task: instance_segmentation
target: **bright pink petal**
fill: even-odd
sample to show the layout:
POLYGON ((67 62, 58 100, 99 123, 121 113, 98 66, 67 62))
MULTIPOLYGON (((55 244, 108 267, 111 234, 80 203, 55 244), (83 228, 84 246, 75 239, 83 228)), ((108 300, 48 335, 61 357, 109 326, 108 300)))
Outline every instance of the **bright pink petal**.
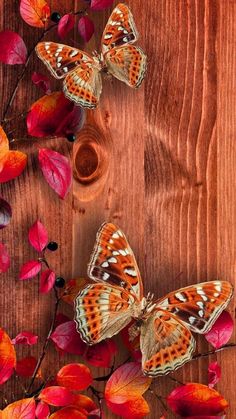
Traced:
POLYGON ((40 149, 38 154, 39 162, 41 169, 46 180, 53 190, 58 194, 61 199, 64 199, 68 192, 71 186, 72 180, 72 172, 70 164, 67 158, 61 154, 57 152, 50 149, 40 149))
POLYGON ((47 269, 41 273, 40 282, 40 292, 43 293, 48 293, 53 287, 55 283, 56 277, 55 273, 50 269, 47 269))
POLYGON ((204 335, 206 339, 211 345, 217 349, 223 346, 228 342, 231 337, 233 332, 234 324, 233 320, 231 316, 227 311, 223 311, 219 317, 214 324, 210 331, 204 335))
POLYGON ((58 26, 58 34, 61 39, 65 38, 68 33, 72 30, 75 24, 75 19, 74 15, 70 14, 65 14, 60 20, 58 26))
POLYGON ((30 244, 39 252, 40 252, 47 246, 48 242, 48 234, 46 229, 43 224, 39 221, 37 220, 32 226, 29 231, 28 237, 29 239, 30 244))
POLYGON ((35 260, 32 260, 27 262, 21 267, 19 279, 22 280, 24 280, 29 279, 34 277, 40 272, 41 268, 41 264, 39 261, 35 260))
POLYGON ((92 0, 91 3, 90 9, 91 8, 93 10, 102 10, 109 7, 113 5, 114 0, 92 0))
POLYGON ((6 246, 4 244, 0 243, 0 273, 4 273, 7 272, 10 266, 10 257, 7 250, 6 246))
POLYGON ((27 57, 27 51, 26 46, 22 38, 15 32, 9 30, 5 30, 5 31, 0 32, 0 46, 1 44, 0 53, 0 61, 6 64, 12 64, 10 65, 19 64, 25 64, 27 57))
POLYGON ((12 340, 12 344, 16 345, 17 344, 26 344, 31 346, 32 345, 36 344, 38 340, 38 336, 31 333, 31 332, 24 331, 20 333, 13 339, 12 340))
POLYGON ((47 95, 51 93, 51 90, 50 79, 46 76, 40 73, 36 72, 35 71, 32 75, 32 82, 37 86, 47 95))
POLYGON ((95 28, 94 25, 93 21, 87 16, 84 16, 80 18, 78 25, 78 30, 81 36, 85 42, 89 42, 94 33, 95 28))
POLYGON ((69 321, 58 326, 54 331, 51 336, 52 341, 53 341, 58 349, 64 352, 73 354, 77 355, 81 355, 83 354, 86 347, 86 345, 81 339, 79 334, 76 329, 76 326, 74 321, 69 321))

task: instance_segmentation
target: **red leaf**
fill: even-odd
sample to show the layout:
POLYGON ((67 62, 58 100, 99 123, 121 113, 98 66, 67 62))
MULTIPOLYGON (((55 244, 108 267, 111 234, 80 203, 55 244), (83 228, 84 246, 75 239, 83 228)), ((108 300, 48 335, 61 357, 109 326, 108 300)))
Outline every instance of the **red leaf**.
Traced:
POLYGON ((109 379, 106 385, 105 392, 105 399, 112 403, 118 404, 125 403, 131 399, 139 399, 142 395, 149 387, 151 383, 151 378, 143 375, 141 368, 141 364, 137 362, 131 362, 123 365, 116 369, 115 371, 109 379))
POLYGON ((79 391, 84 390, 92 383, 93 379, 89 368, 83 364, 75 363, 71 364, 69 364, 63 367, 58 373, 56 378, 59 385, 67 388, 71 390, 75 390, 79 391))
POLYGON ((37 405, 35 413, 37 419, 47 419, 49 417, 50 413, 50 411, 48 405, 42 402, 39 402, 37 405))
POLYGON ((12 212, 11 207, 8 203, 8 202, 1 198, 0 199, 0 229, 2 229, 6 227, 9 223, 12 216, 12 212))
POLYGON ((16 368, 16 372, 18 376, 27 377, 31 377, 33 374, 37 363, 37 359, 35 357, 29 356, 17 361, 16 368))
POLYGON ((39 252, 42 252, 43 250, 46 246, 48 242, 48 234, 46 229, 43 224, 39 221, 36 221, 32 226, 29 231, 29 232, 28 236, 30 244, 39 252))
POLYGON ((4 273, 7 272, 10 266, 10 257, 7 250, 5 245, 1 243, 0 244, 0 273, 4 273))
POLYGON ((1 46, 0 53, 0 61, 6 64, 12 64, 10 65, 19 64, 25 64, 27 57, 27 49, 25 44, 22 38, 15 32, 9 30, 5 30, 5 31, 0 32, 0 42, 1 46))
POLYGON ((109 7, 113 4, 114 0, 92 0, 91 3, 90 9, 91 8, 93 10, 102 10, 109 7))
POLYGON ((16 363, 16 356, 15 349, 12 343, 10 338, 4 330, 0 328, 0 385, 6 382, 11 376, 14 370, 16 363))
POLYGON ((67 135, 72 133, 76 134, 82 128, 85 117, 85 112, 81 107, 77 106, 71 101, 66 98, 62 92, 55 92, 49 95, 46 95, 41 98, 32 105, 27 116, 27 123, 28 133, 32 136, 38 137, 57 136, 62 136, 66 137, 67 135))
POLYGON ((40 400, 50 405, 55 406, 66 406, 70 405, 73 401, 73 395, 67 388, 58 386, 53 386, 43 389, 38 397, 40 400))
POLYGON ((65 14, 60 20, 58 26, 58 34, 61 39, 65 38, 68 33, 72 30, 75 24, 75 19, 74 15, 70 14, 65 14))
POLYGON ((60 325, 69 321, 70 321, 70 318, 64 314, 62 313, 58 313, 56 317, 55 326, 55 328, 60 325))
POLYGON ((210 331, 204 335, 206 339, 211 345, 217 349, 221 347, 227 343, 231 337, 232 336, 234 324, 231 316, 227 311, 223 311, 219 317, 214 324, 210 331))
POLYGON ((3 418, 6 419, 35 419, 35 402, 34 398, 29 398, 25 399, 19 400, 7 406, 3 411, 3 418))
POLYGON ((71 407, 66 407, 66 408, 59 410, 51 415, 50 418, 51 419, 87 419, 87 415, 86 415, 78 410, 71 407))
POLYGON ((32 345, 36 344, 38 340, 38 336, 31 333, 31 332, 24 331, 20 333, 13 339, 12 340, 12 344, 16 345, 17 344, 26 344, 31 346, 32 345))
POLYGON ((31 26, 44 28, 47 21, 50 16, 50 8, 46 1, 44 0, 21 0, 20 5, 20 13, 22 18, 25 22, 31 26))
POLYGON ((202 416, 207 415, 216 415, 222 413, 228 406, 227 402, 216 390, 212 389, 207 386, 201 384, 195 383, 190 383, 185 385, 178 387, 171 392, 167 399, 169 405, 173 412, 180 415, 184 417, 194 415, 198 415, 202 416))
POLYGON ((218 363, 216 362, 212 362, 208 367, 208 384, 210 388, 213 388, 216 383, 220 380, 221 374, 221 369, 218 363))
POLYGON ((9 151, 9 143, 6 134, 0 125, 0 183, 3 183, 13 179, 21 174, 25 167, 27 162, 27 157, 24 153, 17 151, 9 151))
POLYGON ((132 398, 127 400, 127 402, 119 404, 112 403, 108 401, 107 405, 113 413, 122 417, 130 419, 139 419, 149 414, 150 410, 148 405, 145 399, 141 396, 133 400, 132 398))
POLYGON ((85 395, 81 394, 74 394, 73 402, 71 406, 72 407, 76 408, 82 411, 82 409, 88 413, 89 413, 89 418, 91 413, 92 412, 97 409, 97 407, 93 400, 89 397, 85 395))
POLYGON ((111 365, 114 354, 116 354, 118 350, 117 347, 116 343, 111 339, 109 339, 92 346, 89 346, 85 354, 85 358, 87 362, 94 366, 99 367, 109 368, 111 365))
POLYGON ((56 347, 64 352, 73 354, 78 355, 82 355, 84 352, 86 345, 81 339, 79 334, 76 330, 76 326, 74 321, 69 321, 58 326, 54 331, 51 336, 52 341, 55 343, 56 347))
POLYGON ((85 42, 89 42, 94 33, 95 29, 93 21, 87 16, 84 16, 80 18, 78 25, 78 30, 80 34, 85 42))
POLYGON ((34 72, 32 75, 32 82, 37 86, 47 95, 49 95, 51 92, 50 79, 46 76, 40 73, 34 72))
POLYGON ((40 272, 41 268, 41 264, 39 261, 35 260, 32 260, 27 262, 21 267, 20 274, 19 280, 24 280, 32 278, 38 274, 40 272))
POLYGON ((55 283, 56 277, 55 273, 50 269, 47 269, 41 273, 40 282, 40 292, 43 293, 48 293, 53 287, 55 283))
POLYGON ((70 164, 67 158, 61 154, 57 152, 50 149, 40 149, 38 157, 40 166, 44 176, 46 180, 52 189, 58 194, 60 198, 64 199, 68 192, 71 186, 72 180, 72 172, 70 164))

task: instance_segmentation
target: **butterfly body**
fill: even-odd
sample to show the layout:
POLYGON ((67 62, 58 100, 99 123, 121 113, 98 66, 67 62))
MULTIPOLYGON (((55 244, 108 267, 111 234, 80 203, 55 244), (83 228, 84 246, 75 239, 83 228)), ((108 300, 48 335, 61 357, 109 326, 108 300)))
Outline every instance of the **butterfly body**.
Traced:
POLYGON ((94 248, 88 267, 88 276, 96 282, 88 285, 80 291, 75 301, 75 319, 78 331, 86 344, 92 345, 117 334, 133 321, 129 329, 130 338, 132 341, 140 332, 140 347, 142 354, 142 367, 144 374, 151 376, 164 375, 180 367, 186 362, 190 360, 195 349, 195 340, 191 332, 203 334, 209 331, 215 321, 228 304, 233 294, 232 285, 226 281, 216 281, 206 282, 185 287, 170 293, 164 297, 154 301, 154 296, 149 293, 144 298, 142 279, 133 253, 124 234, 116 225, 109 223, 104 223, 99 230, 94 248))
POLYGON ((101 73, 108 73, 133 88, 138 88, 141 84, 145 76, 147 64, 147 58, 142 49, 132 44, 138 39, 138 34, 131 11, 126 5, 121 3, 116 6, 111 15, 105 28, 102 38, 101 49, 101 53, 94 52, 92 55, 78 49, 62 44, 50 42, 42 42, 37 45, 36 50, 37 55, 44 63, 55 78, 59 79, 63 79, 63 91, 66 96, 80 106, 93 109, 97 106, 102 90, 102 84, 101 73))

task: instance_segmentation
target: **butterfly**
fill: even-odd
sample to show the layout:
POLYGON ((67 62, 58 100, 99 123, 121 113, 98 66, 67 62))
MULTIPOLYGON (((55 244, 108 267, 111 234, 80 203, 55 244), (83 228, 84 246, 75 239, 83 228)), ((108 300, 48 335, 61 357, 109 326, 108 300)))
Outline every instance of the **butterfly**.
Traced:
POLYGON ((92 56, 85 52, 70 46, 65 45, 52 42, 43 42, 38 44, 36 48, 36 52, 38 56, 48 68, 54 77, 58 79, 64 78, 63 85, 63 89, 65 96, 79 105, 85 108, 96 108, 102 91, 102 83, 101 72, 107 72, 131 87, 138 88, 141 84, 145 76, 147 64, 147 58, 143 51, 139 47, 132 45, 138 38, 138 34, 131 11, 126 5, 121 3, 116 6, 110 17, 103 33, 101 44, 101 54, 94 53, 92 56))
POLYGON ((182 288, 154 301, 153 296, 149 294, 144 298, 142 279, 134 255, 124 234, 119 227, 111 223, 104 223, 99 230, 93 252, 88 267, 88 276, 96 282, 88 285, 81 289, 75 300, 75 321, 82 340, 89 345, 93 345, 118 333, 134 319, 134 326, 130 327, 131 336, 135 329, 140 335, 140 347, 142 355, 142 370, 145 375, 152 376, 164 375, 175 370, 190 360, 195 349, 195 340, 191 332, 203 334, 209 331, 213 324, 228 304, 233 294, 233 287, 228 281, 217 281, 205 282, 182 288))

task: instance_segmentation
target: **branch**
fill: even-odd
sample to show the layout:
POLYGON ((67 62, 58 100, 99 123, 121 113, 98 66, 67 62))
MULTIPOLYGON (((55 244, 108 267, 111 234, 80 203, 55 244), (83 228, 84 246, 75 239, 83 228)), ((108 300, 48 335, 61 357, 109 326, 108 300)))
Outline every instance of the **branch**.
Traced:
POLYGON ((227 344, 221 347, 222 348, 214 349, 213 350, 203 353, 197 354, 192 357, 191 361, 194 360, 204 357, 207 357, 221 351, 225 349, 230 349, 228 348, 236 347, 236 343, 230 343, 228 344, 227 344))

